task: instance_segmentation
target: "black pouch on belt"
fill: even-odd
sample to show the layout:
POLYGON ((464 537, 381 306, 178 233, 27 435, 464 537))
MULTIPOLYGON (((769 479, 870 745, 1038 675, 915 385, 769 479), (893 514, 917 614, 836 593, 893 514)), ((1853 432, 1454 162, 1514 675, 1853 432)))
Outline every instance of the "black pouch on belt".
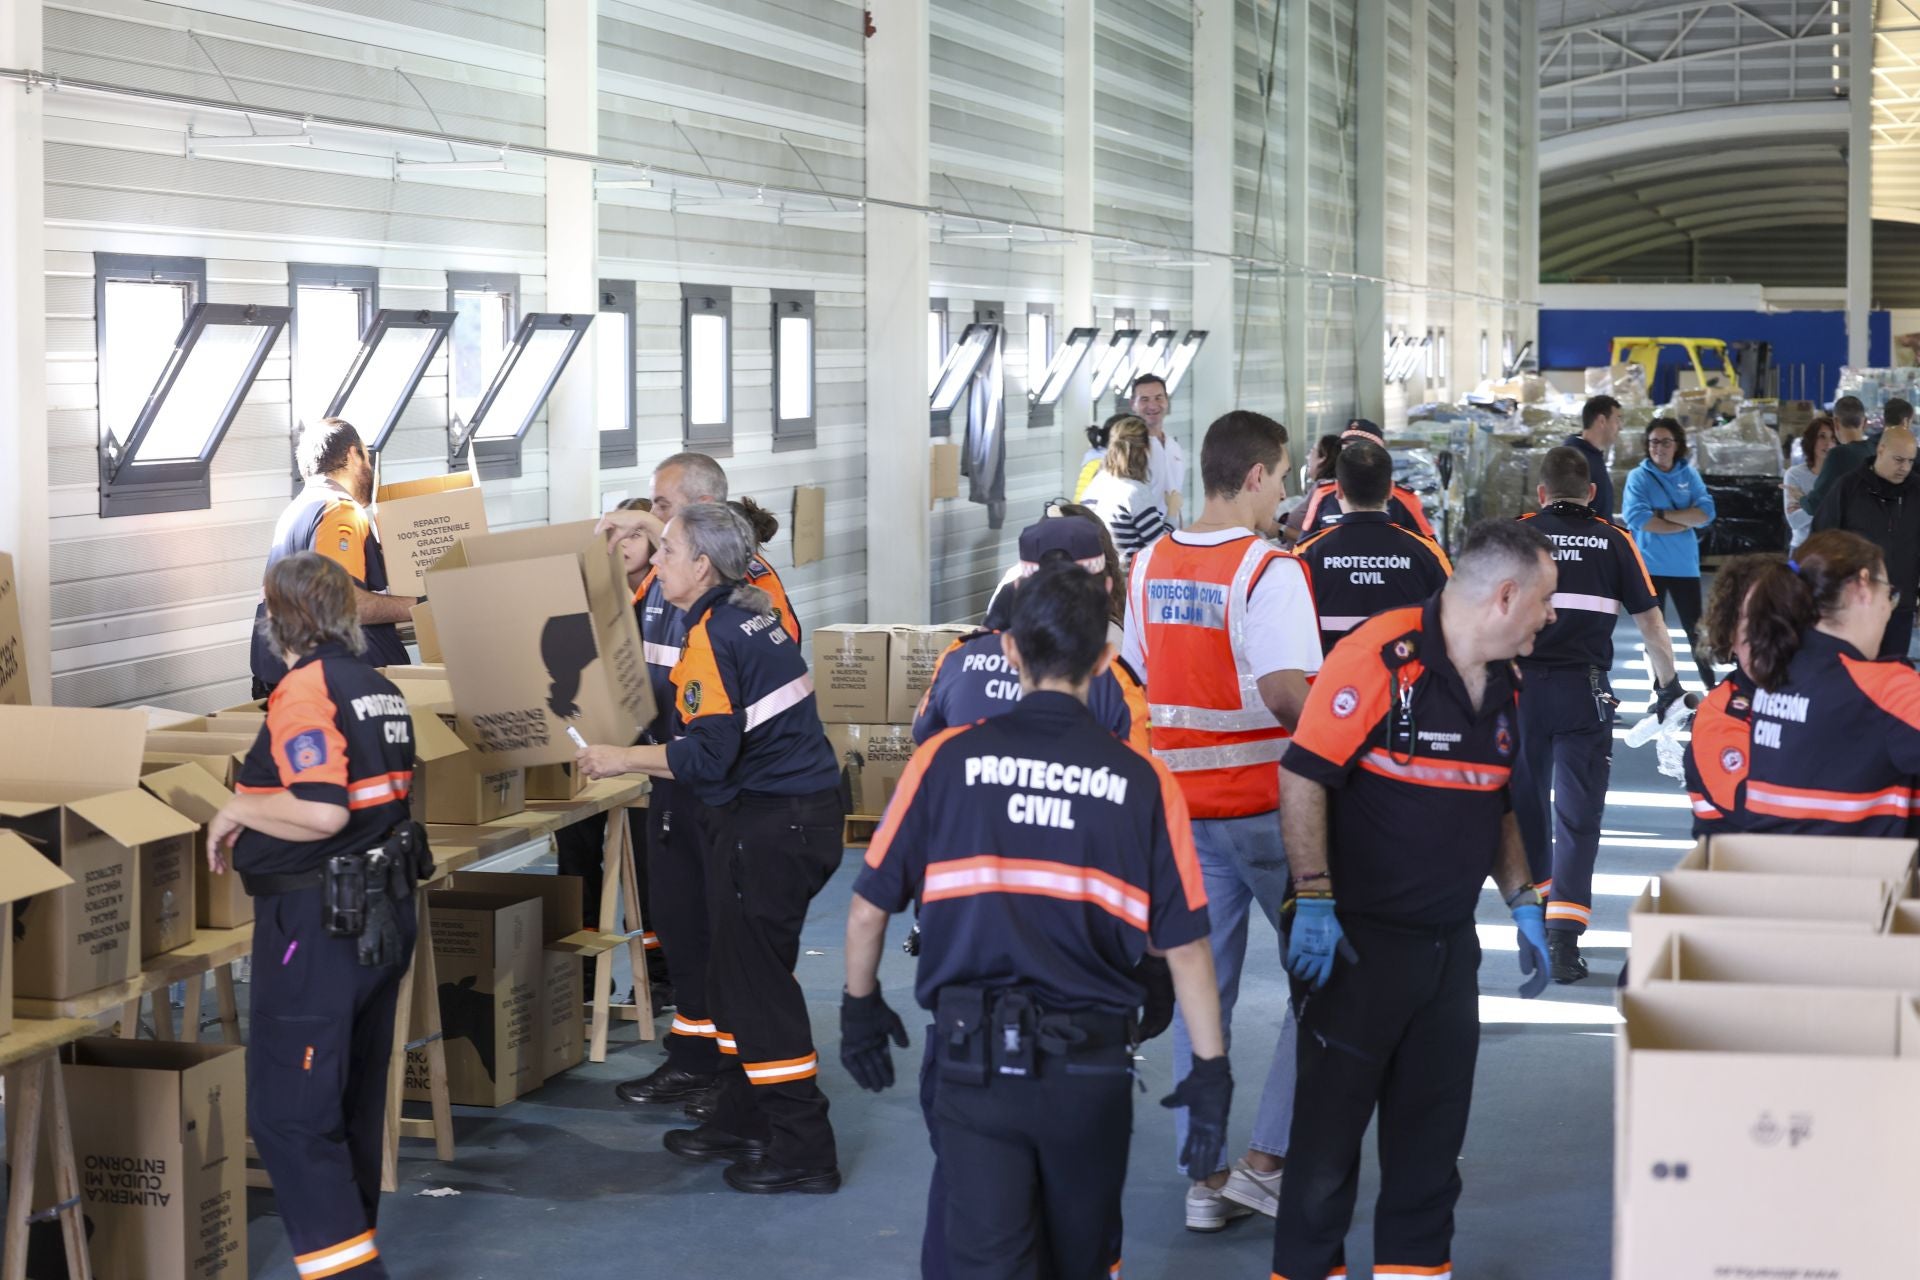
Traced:
POLYGON ((1607 721, 1614 708, 1619 705, 1619 699, 1611 692, 1607 682, 1607 672, 1596 666, 1590 666, 1588 671, 1590 691, 1594 699, 1598 719, 1602 722, 1607 721))
POLYGON ((990 1056, 996 1075, 1030 1078, 1036 1074, 1039 1009, 1024 991, 1008 990, 998 993, 992 1005, 990 1021, 990 1056))
POLYGON ((950 986, 940 990, 935 1012, 935 1034, 939 1038, 938 1067, 941 1080, 964 1085, 983 1086, 987 1079, 987 993, 982 987, 950 986))
POLYGON ((364 855, 347 854, 332 857, 327 860, 324 884, 324 906, 326 931, 332 937, 359 937, 366 927, 368 890, 366 859, 364 855))

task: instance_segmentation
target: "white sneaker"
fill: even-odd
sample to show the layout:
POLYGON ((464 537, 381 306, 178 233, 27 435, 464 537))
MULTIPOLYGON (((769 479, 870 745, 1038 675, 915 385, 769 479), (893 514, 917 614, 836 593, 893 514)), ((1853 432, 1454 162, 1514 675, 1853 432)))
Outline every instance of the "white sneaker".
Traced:
POLYGON ((1252 1212, 1248 1207, 1224 1199, 1223 1189, 1212 1188, 1202 1183, 1192 1183, 1188 1188, 1185 1202, 1186 1226, 1189 1231, 1208 1233, 1220 1231, 1233 1219, 1245 1216, 1252 1212))
POLYGON ((1243 1157, 1234 1164, 1227 1182, 1219 1192, 1225 1200, 1269 1217, 1277 1217, 1280 1185, 1285 1168, 1266 1173, 1254 1170, 1243 1157))

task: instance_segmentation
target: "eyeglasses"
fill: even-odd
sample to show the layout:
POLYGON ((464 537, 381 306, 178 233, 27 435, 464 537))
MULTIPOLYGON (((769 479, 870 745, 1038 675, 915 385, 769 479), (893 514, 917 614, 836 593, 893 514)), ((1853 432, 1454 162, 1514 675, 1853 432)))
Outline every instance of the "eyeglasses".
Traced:
POLYGON ((1881 578, 1876 578, 1872 580, 1875 585, 1885 587, 1887 591, 1889 604, 1897 607, 1901 598, 1901 592, 1898 588, 1893 586, 1889 580, 1881 578))
POLYGON ((1663 448, 1671 448, 1675 447, 1677 442, 1668 437, 1653 437, 1648 442, 1648 449, 1663 448))

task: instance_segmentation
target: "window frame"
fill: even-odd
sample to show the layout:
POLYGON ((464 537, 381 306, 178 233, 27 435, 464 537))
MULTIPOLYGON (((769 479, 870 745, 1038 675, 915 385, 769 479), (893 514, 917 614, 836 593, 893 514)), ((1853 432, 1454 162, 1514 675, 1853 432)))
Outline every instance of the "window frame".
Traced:
POLYGON ((456 313, 423 310, 379 309, 374 314, 361 340, 361 348, 328 404, 326 415, 332 417, 341 415, 384 336, 395 329, 424 329, 437 331, 437 337, 428 345, 387 418, 375 429, 369 431, 364 423, 354 423, 370 453, 377 453, 385 447, 432 362, 450 337, 456 313))
MULTIPOLYGON (((600 296, 598 312, 625 315, 628 340, 625 356, 626 411, 624 424, 611 430, 602 425, 599 430, 600 466, 605 469, 628 468, 638 466, 637 439, 638 392, 637 355, 638 334, 637 317, 637 286, 633 281, 603 279, 599 282, 600 296)), ((608 372, 596 368, 595 377, 604 379, 608 372)))
POLYGON ((1181 337, 1173 344, 1163 364, 1162 376, 1166 378, 1169 398, 1175 394, 1192 366, 1209 335, 1209 330, 1187 329, 1181 337), (1189 352, 1183 362, 1180 357, 1189 352))
MULTIPOLYGON (((104 448, 111 428, 105 418, 104 374, 107 339, 107 284, 115 282, 188 284, 190 289, 182 321, 183 326, 196 305, 207 300, 206 259, 149 255, 96 252, 94 256, 94 275, 96 448, 104 448)), ((134 415, 137 421, 143 402, 134 415)), ((177 345, 178 333, 171 339, 177 345)))
MULTIPOLYGON (((447 271, 446 276, 446 310, 456 316, 455 329, 459 312, 457 297, 459 293, 489 293, 503 295, 508 299, 508 312, 505 326, 506 346, 510 348, 521 318, 520 276, 516 274, 498 274, 489 272, 447 271)), ((454 364, 457 349, 451 328, 447 336, 447 406, 449 439, 455 434, 457 420, 454 364)), ((481 393, 482 399, 494 376, 490 373, 484 381, 481 393)))
POLYGON ((212 461, 246 398, 290 321, 291 308, 266 305, 202 302, 195 304, 175 341, 167 362, 122 443, 110 434, 99 442, 101 517, 206 509, 211 506, 210 472, 212 461), (138 463, 138 455, 205 331, 212 326, 268 327, 273 331, 256 348, 201 446, 197 458, 138 463))
POLYGON ((596 312, 582 317, 575 313, 528 312, 521 318, 496 371, 473 414, 449 440, 448 470, 458 469, 468 448, 472 449, 480 478, 512 478, 521 475, 523 441, 574 355, 585 340, 596 312), (510 434, 481 437, 478 433, 536 334, 552 331, 568 331, 572 337, 522 419, 510 434))
POLYGON ((813 291, 773 289, 770 301, 770 342, 772 354, 772 451, 780 452, 811 448, 818 444, 818 332, 816 295, 813 291), (780 321, 784 318, 806 318, 808 325, 807 351, 808 373, 807 413, 803 417, 787 418, 782 416, 782 379, 784 343, 780 321))
MULTIPOLYGON (((302 387, 298 354, 299 339, 300 295, 302 288, 323 288, 349 291, 359 294, 359 324, 355 339, 363 346, 378 310, 379 272, 377 267, 313 263, 288 263, 288 301, 291 314, 287 329, 289 372, 289 451, 295 484, 299 483, 296 443, 303 428, 299 414, 302 387)), ((357 354, 347 367, 350 373, 358 359, 357 354)), ((326 404, 333 403, 331 393, 326 404)), ((332 415, 323 409, 323 417, 332 415)))
MULTIPOLYGON (((939 366, 943 368, 955 344, 951 326, 951 308, 950 299, 946 297, 930 297, 928 307, 929 322, 938 321, 941 351, 939 366)), ((932 371, 928 393, 930 397, 939 385, 939 367, 932 371)))
POLYGON ((683 447, 718 457, 732 456, 735 401, 732 382, 736 352, 731 287, 683 284, 681 288, 681 353, 682 429, 683 447), (725 346, 723 384, 725 411, 720 421, 695 425, 692 420, 692 324, 696 304, 700 304, 700 314, 719 314, 724 322, 725 346))
POLYGON ((1097 326, 1074 326, 1064 338, 1056 342, 1047 364, 1041 371, 1038 379, 1030 378, 1027 392, 1029 425, 1037 426, 1051 423, 1056 405, 1063 396, 1082 366, 1094 352, 1101 333, 1097 326), (1057 382, 1060 386, 1051 398, 1045 398, 1046 390, 1057 382), (1064 359, 1067 367, 1057 372, 1055 366, 1064 359))

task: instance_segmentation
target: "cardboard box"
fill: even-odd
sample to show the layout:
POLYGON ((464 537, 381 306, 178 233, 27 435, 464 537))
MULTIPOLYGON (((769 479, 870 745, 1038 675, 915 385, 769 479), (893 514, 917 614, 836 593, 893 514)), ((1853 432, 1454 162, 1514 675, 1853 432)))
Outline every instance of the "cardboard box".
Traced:
POLYGON ((443 656, 436 625, 430 602, 415 605, 409 612, 413 623, 416 648, 421 664, 442 664, 443 656))
POLYGON ((164 767, 141 777, 141 786, 200 828, 194 835, 194 920, 198 928, 228 929, 242 926, 254 919, 254 906, 237 873, 213 874, 206 857, 207 822, 232 799, 232 793, 212 780, 205 770, 191 763, 164 767))
POLYGON ((12 915, 20 908, 16 904, 35 895, 54 891, 72 885, 72 878, 39 854, 25 840, 11 832, 0 831, 0 1037, 5 1036, 12 1028, 12 1001, 14 992, 12 915))
POLYGON ((961 449, 958 444, 936 442, 930 446, 930 503, 959 496, 961 449))
POLYGON ((47 1000, 65 999, 133 977, 140 969, 139 846, 192 832, 196 825, 139 788, 145 717, 137 711, 15 706, 0 708, 0 828, 12 830, 73 878, 72 885, 31 899, 18 914, 15 994, 47 1000))
MULTIPOLYGON (((416 767, 409 807, 416 821, 439 824, 478 825, 525 809, 525 774, 518 767, 491 767, 449 727, 452 715, 442 716, 409 698, 416 751, 416 767)), ((402 690, 425 687, 408 684, 402 690)))
POLYGON ((382 486, 375 492, 372 512, 387 567, 391 594, 416 597, 425 594, 424 573, 463 537, 486 534, 487 523, 483 494, 469 473, 463 472, 382 486))
POLYGON ((257 739, 257 732, 225 733, 185 728, 146 733, 143 754, 143 764, 158 768, 185 763, 197 765, 224 787, 234 787, 239 769, 257 739))
MULTIPOLYGON (((78 1041, 64 1076, 94 1276, 101 1280, 237 1280, 247 1274, 245 1050, 241 1046, 94 1038, 78 1041)), ((37 1169, 38 1205, 54 1202, 50 1161, 42 1160, 37 1169)))
POLYGON ((31 702, 26 663, 24 632, 19 611, 17 585, 12 556, 0 551, 0 705, 27 705, 31 702))
POLYGON ((140 711, 146 716, 148 730, 153 731, 173 729, 194 724, 204 718, 186 712, 149 705, 141 704, 129 709, 140 711))
MULTIPOLYGON (((541 1077, 543 1081, 583 1060, 586 1030, 583 1002, 583 957, 571 952, 547 950, 542 953, 539 1011, 541 1077)), ((534 897, 541 902, 542 947, 548 947, 583 930, 585 916, 584 883, 581 877, 515 873, 459 872, 449 879, 451 889, 516 901, 534 897)))
POLYGON ((1800 436, 1810 426, 1818 414, 1818 408, 1812 400, 1784 400, 1779 402, 1776 417, 1776 425, 1783 439, 1800 436))
POLYGON ((1896 887, 1896 896, 1902 896, 1912 877, 1920 844, 1913 839, 1751 834, 1741 833, 1712 836, 1697 843, 1682 859, 1675 870, 1865 878, 1883 881, 1896 887))
POLYGON ((1840 931, 1856 936, 1882 933, 1888 922, 1895 894, 1886 883, 1869 879, 1747 873, 1737 874, 1697 871, 1675 871, 1661 878, 1645 890, 1630 911, 1631 950, 1630 969, 1650 964, 1666 938, 1679 928, 1692 932, 1732 929, 1778 933, 1803 930, 1840 931))
POLYGON ((1670 932, 1648 962, 1629 971, 1633 989, 1672 983, 1706 983, 1879 989, 1920 993, 1920 935, 1861 937, 1845 933, 1797 931, 1775 933, 1759 930, 1680 931, 1670 932))
POLYGON ((793 550, 793 562, 796 567, 819 561, 824 555, 825 522, 824 517, 825 491, 821 487, 801 485, 794 490, 792 546, 793 550))
POLYGON ((138 850, 140 920, 139 945, 141 961, 178 949, 194 939, 197 915, 195 866, 196 851, 201 848, 200 833, 193 830, 145 844, 138 850))
MULTIPOLYGON (((267 717, 264 709, 220 710, 207 717, 205 731, 224 734, 256 734, 265 726, 267 717)), ((190 725, 177 724, 166 727, 175 731, 194 727, 190 725)))
POLYGON ((851 724, 883 723, 888 720, 888 676, 889 628, 878 625, 843 624, 815 628, 813 632, 813 675, 817 705, 823 722, 851 724))
POLYGON ((887 723, 910 723, 916 714, 919 702, 930 684, 940 657, 955 640, 970 633, 970 629, 946 625, 923 627, 897 625, 889 629, 887 710, 883 720, 887 723))
POLYGON ((910 725, 826 724, 827 736, 839 764, 842 795, 848 814, 875 816, 882 814, 915 749, 910 725))
POLYGON ((1623 996, 1625 1024, 1616 1042, 1616 1277, 1709 1280, 1736 1275, 1844 1276, 1854 1280, 1887 1280, 1914 1275, 1916 1248, 1909 1215, 1920 1183, 1920 1148, 1909 1137, 1920 1125, 1920 1011, 1910 997, 1887 992, 1681 983, 1623 996))
POLYGON ((1907 900, 1897 903, 1889 923, 1888 933, 1895 935, 1909 935, 1920 934, 1920 901, 1907 900))
POLYGON ((444 663, 424 661, 420 663, 380 668, 381 674, 397 684, 409 681, 433 681, 445 683, 449 680, 444 663))
MULTIPOLYGON (((449 1088, 454 1104, 497 1108, 538 1086, 542 1079, 539 1003, 544 976, 541 943, 542 903, 534 898, 511 902, 493 895, 438 890, 430 895, 429 906, 449 1088)), ((408 1053, 404 1093, 412 1100, 427 1100, 427 1063, 423 1050, 408 1053)))
POLYGON ((568 762, 576 751, 565 730, 570 723, 589 742, 631 742, 656 713, 624 571, 617 556, 588 521, 463 538, 429 571, 427 583, 463 734, 491 768, 568 762))
POLYGON ((525 800, 572 801, 591 785, 591 780, 579 773, 571 763, 530 766, 525 772, 525 800))

